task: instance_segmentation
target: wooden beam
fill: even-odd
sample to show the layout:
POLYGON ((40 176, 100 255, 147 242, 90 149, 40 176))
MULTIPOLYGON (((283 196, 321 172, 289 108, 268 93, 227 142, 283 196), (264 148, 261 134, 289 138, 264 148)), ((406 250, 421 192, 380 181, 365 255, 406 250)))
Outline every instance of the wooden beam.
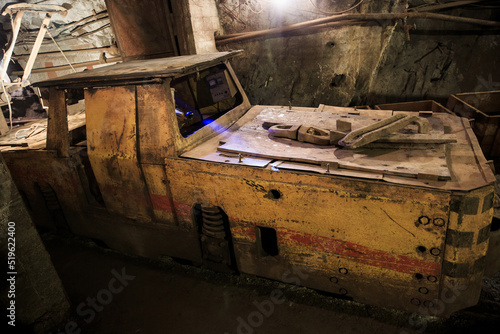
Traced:
POLYGON ((47 144, 46 146, 47 150, 55 150, 60 157, 69 157, 69 147, 68 124, 66 102, 64 90, 60 90, 55 87, 50 87, 49 92, 49 106, 48 115, 47 138, 47 144))
MULTIPOLYGON (((111 53, 114 52, 118 52, 116 48, 113 46, 110 46, 106 47, 102 47, 85 49, 67 50, 63 50, 63 52, 67 54, 74 53, 88 53, 103 52, 107 52, 111 53)), ((48 52, 38 53, 38 56, 57 56, 61 54, 61 52, 59 51, 50 51, 52 52, 48 52)), ((17 59, 23 59, 27 58, 31 55, 29 54, 23 54, 19 55, 15 55, 17 59)))
POLYGON ((38 34, 36 40, 34 44, 29 58, 24 69, 24 73, 22 78, 22 82, 26 83, 29 78, 31 74, 31 70, 33 69, 34 62, 36 58, 48 28, 51 18, 51 14, 47 14, 44 18, 38 34))
MULTIPOLYGON (((109 64, 117 62, 122 61, 122 57, 111 57, 113 58, 108 58, 104 61, 101 59, 93 61, 89 61, 80 63, 72 64, 74 68, 91 66, 96 65, 109 64)), ((70 70, 72 66, 66 65, 63 65, 59 66, 47 67, 34 69, 30 72, 32 73, 42 73, 56 71, 70 70)), ((13 70, 12 75, 19 75, 23 73, 23 71, 14 71, 13 70)))
POLYGON ((10 45, 8 49, 5 53, 3 57, 3 61, 2 68, 0 74, 0 80, 4 80, 3 79, 4 76, 8 77, 7 74, 7 69, 10 62, 11 58, 16 42, 19 32, 21 25, 21 21, 23 16, 23 12, 18 12, 15 17, 13 21, 12 32, 12 38, 10 42, 10 45))
POLYGON ((9 128, 4 117, 3 113, 0 112, 0 135, 2 135, 6 134, 9 130, 9 128))
MULTIPOLYGON (((6 90, 3 80, 0 75, 0 83, 2 88, 2 92, 0 92, 0 94, 2 93, 4 94, 6 99, 7 99, 7 103, 9 111, 9 116, 10 123, 11 123, 12 123, 12 112, 11 99, 8 92, 6 90)), ((8 127, 2 111, 0 110, 0 135, 4 135, 5 134, 9 131, 9 127, 8 127)), ((13 124, 10 124, 10 130, 11 129, 13 124)), ((0 103, 1 106, 4 103, 0 103)), ((4 102, 1 99, 0 100, 0 101, 4 102)))

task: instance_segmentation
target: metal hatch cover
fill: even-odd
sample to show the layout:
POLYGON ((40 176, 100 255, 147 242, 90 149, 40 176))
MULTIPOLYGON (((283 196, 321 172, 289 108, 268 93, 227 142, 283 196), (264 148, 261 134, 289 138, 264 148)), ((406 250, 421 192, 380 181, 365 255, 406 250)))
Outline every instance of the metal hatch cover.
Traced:
MULTIPOLYGON (((241 127, 225 144, 218 147, 219 152, 236 153, 287 161, 302 162, 324 166, 328 163, 332 169, 336 167, 354 170, 380 172, 387 174, 414 177, 421 175, 427 175, 438 180, 450 180, 451 176, 446 159, 446 145, 442 144, 432 145, 426 145, 421 148, 412 147, 406 148, 361 148, 354 150, 348 150, 332 146, 323 146, 295 141, 290 139, 272 137, 268 135, 268 131, 261 126, 264 122, 293 124, 295 125, 308 124, 322 128, 335 130, 337 119, 347 120, 351 122, 353 130, 375 123, 381 119, 357 115, 345 115, 304 111, 289 111, 285 109, 268 108, 264 110, 250 122, 241 127)), ((444 133, 443 124, 439 117, 431 117, 429 120, 432 127, 432 133, 444 133)))
POLYGON ((336 119, 347 120, 352 123, 352 131, 398 113, 418 116, 419 112, 404 112, 388 110, 358 110, 354 108, 323 106, 312 108, 273 106, 253 106, 253 107, 228 130, 182 154, 181 157, 230 164, 253 166, 270 169, 276 172, 287 170, 353 178, 379 180, 394 184, 408 185, 445 190, 470 191, 494 183, 495 179, 490 166, 484 156, 467 119, 446 113, 424 113, 431 126, 428 135, 416 133, 417 126, 411 126, 390 137, 369 144, 363 148, 348 150, 331 146, 322 146, 300 142, 284 138, 273 138, 263 126, 265 122, 271 123, 300 124, 306 118, 309 125, 336 130, 336 119), (433 143, 436 138, 454 139, 453 141, 445 140, 436 140, 442 144, 433 143), (408 142, 410 138, 416 138, 420 145, 408 142))

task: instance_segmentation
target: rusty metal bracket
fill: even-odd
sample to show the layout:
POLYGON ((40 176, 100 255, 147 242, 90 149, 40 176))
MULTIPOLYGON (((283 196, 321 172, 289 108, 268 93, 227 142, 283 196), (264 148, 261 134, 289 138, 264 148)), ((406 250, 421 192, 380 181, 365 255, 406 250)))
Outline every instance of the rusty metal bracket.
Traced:
POLYGON ((328 130, 308 125, 301 125, 298 130, 298 134, 297 139, 302 142, 306 142, 319 145, 330 145, 330 131, 328 130))
POLYGON ((278 137, 287 138, 295 140, 297 140, 298 131, 300 127, 299 125, 295 125, 277 124, 278 125, 271 126, 268 130, 268 131, 271 136, 278 137))
POLYGON ((265 122, 262 126, 267 129, 271 136, 291 139, 323 146, 332 145, 337 145, 352 149, 358 148, 388 136, 398 131, 411 124, 416 124, 418 127, 418 132, 422 134, 428 134, 430 126, 428 120, 415 115, 397 114, 390 117, 365 127, 358 129, 346 134, 345 130, 349 131, 351 124, 346 122, 344 124, 337 121, 337 127, 345 131, 332 130, 324 129, 309 125, 295 125, 265 122))
POLYGON ((339 145, 352 149, 358 148, 396 132, 413 123, 418 125, 418 132, 425 134, 429 132, 429 123, 427 119, 424 119, 414 115, 410 116, 405 114, 397 114, 395 115, 370 125, 351 132, 339 141, 339 145))
POLYGON ((298 125, 278 124, 265 122, 263 125, 264 128, 268 127, 268 131, 271 136, 291 139, 323 146, 332 145, 337 145, 338 141, 346 135, 344 132, 324 129, 309 125, 298 125))

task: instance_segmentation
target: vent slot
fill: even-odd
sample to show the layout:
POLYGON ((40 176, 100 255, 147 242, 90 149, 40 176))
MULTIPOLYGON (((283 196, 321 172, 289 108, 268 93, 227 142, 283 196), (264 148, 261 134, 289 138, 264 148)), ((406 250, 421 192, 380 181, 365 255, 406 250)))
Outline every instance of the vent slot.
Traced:
POLYGON ((256 226, 256 235, 258 251, 259 256, 275 256, 279 255, 278 243, 276 230, 272 228, 256 226))

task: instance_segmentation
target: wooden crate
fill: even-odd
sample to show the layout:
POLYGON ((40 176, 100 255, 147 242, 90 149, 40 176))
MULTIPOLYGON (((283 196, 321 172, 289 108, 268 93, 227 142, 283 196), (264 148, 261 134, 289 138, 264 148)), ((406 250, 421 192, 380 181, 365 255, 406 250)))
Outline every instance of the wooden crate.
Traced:
POLYGON ((491 159, 500 157, 500 133, 499 129, 500 121, 500 91, 490 91, 488 92, 476 92, 456 94, 449 97, 447 107, 458 115, 464 117, 471 119, 471 123, 475 134, 486 157, 491 159))

